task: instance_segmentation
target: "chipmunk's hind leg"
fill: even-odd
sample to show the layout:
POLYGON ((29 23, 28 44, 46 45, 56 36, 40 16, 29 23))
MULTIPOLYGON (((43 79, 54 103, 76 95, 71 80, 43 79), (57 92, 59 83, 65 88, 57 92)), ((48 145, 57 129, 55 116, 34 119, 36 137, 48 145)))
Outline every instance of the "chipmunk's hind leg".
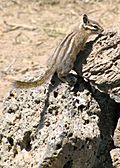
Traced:
POLYGON ((77 79, 74 75, 70 73, 66 74, 65 73, 63 77, 63 74, 58 73, 58 77, 61 81, 65 83, 66 82, 67 82, 71 85, 72 85, 76 84, 77 80, 77 79))
POLYGON ((61 81, 65 83, 66 81, 67 83, 66 76, 69 74, 65 75, 64 73, 64 75, 60 73, 57 73, 58 77, 61 81))
POLYGON ((61 66, 61 69, 59 65, 59 69, 57 69, 57 73, 58 77, 61 81, 65 83, 66 82, 73 84, 75 84, 77 80, 76 77, 75 77, 69 73, 73 68, 73 64, 71 64, 73 63, 69 64, 69 66, 67 65, 66 67, 65 65, 63 69, 61 66))

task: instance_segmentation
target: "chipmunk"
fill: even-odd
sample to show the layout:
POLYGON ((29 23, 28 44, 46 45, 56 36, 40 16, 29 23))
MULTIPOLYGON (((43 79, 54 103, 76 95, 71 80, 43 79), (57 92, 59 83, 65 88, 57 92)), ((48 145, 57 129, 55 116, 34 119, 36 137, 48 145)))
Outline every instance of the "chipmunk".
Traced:
POLYGON ((52 56, 49 60, 50 60, 48 67, 48 68, 45 73, 40 79, 33 81, 27 81, 29 82, 21 81, 17 80, 13 83, 16 88, 30 88, 39 86, 46 82, 55 72, 57 73, 58 77, 61 81, 65 82, 65 78, 74 67, 74 63, 79 52, 81 50, 84 48, 86 42, 90 35, 96 34, 100 34, 103 32, 103 28, 95 21, 88 19, 88 17, 85 13, 83 16, 82 22, 78 27, 78 28, 70 33, 63 39, 54 52, 52 56))

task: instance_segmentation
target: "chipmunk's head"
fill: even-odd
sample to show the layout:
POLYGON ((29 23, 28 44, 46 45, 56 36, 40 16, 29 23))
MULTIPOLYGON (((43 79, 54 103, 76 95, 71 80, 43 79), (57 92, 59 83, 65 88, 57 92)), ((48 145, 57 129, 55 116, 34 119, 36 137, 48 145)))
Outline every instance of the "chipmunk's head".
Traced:
POLYGON ((82 27, 90 34, 101 34, 104 30, 96 21, 90 20, 89 20, 87 15, 85 13, 83 16, 83 20, 82 27))

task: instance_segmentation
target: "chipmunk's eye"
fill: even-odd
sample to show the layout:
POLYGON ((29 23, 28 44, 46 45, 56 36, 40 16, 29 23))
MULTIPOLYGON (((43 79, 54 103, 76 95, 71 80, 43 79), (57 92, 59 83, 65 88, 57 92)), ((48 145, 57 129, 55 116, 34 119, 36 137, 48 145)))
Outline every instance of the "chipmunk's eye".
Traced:
POLYGON ((93 27, 96 29, 98 29, 98 26, 94 25, 93 27))

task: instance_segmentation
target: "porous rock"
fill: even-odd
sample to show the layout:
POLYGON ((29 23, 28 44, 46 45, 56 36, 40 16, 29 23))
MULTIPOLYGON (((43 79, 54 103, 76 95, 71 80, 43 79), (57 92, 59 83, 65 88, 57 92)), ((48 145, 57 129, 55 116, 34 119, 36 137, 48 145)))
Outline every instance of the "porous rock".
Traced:
POLYGON ((112 163, 113 161, 113 168, 120 168, 120 148, 116 148, 116 149, 111 150, 110 154, 111 152, 112 163))
MULTIPOLYGON (((87 64, 82 64, 84 62, 81 55, 81 64, 79 59, 76 67, 78 74, 83 76, 85 80, 77 76, 78 82, 74 85, 66 83, 61 83, 55 75, 52 81, 45 84, 43 86, 32 89, 24 90, 26 89, 12 89, 4 101, 4 109, 3 114, 0 119, 0 163, 3 168, 10 167, 21 167, 60 168, 97 168, 95 167, 104 168, 110 168, 113 166, 110 152, 114 147, 112 136, 113 136, 115 128, 117 124, 117 114, 118 114, 120 105, 115 102, 119 102, 119 95, 116 94, 116 87, 119 91, 118 83, 119 85, 119 76, 116 76, 111 82, 109 77, 107 81, 103 81, 102 76, 107 74, 107 69, 105 69, 105 65, 109 68, 113 66, 113 61, 118 62, 119 56, 116 55, 119 43, 116 39, 116 33, 109 33, 98 38, 93 42, 89 42, 87 45, 87 49, 82 52, 82 56, 86 56, 87 64), (98 58, 103 60, 101 57, 109 51, 108 58, 113 50, 115 58, 111 57, 112 63, 110 60, 104 64, 97 60, 98 62, 98 70, 95 63, 93 69, 93 56, 98 48, 100 52, 97 52, 98 58), (105 39, 112 42, 114 38, 116 43, 114 49, 112 47, 111 51, 104 46, 106 44, 105 39), (99 47, 103 46, 104 50, 99 47), (93 51, 89 48, 93 47, 93 51), (111 65, 108 67, 109 61, 111 65), (104 68, 102 71, 102 65, 104 68), (89 58, 88 55, 88 50, 89 52, 89 58)), ((113 72, 112 68, 110 72, 113 72)), ((111 49, 111 43, 110 44, 111 49)))
MULTIPOLYGON (((114 119, 116 122, 120 115, 120 64, 120 33, 117 31, 106 31, 104 34, 99 36, 94 40, 88 42, 85 47, 85 50, 81 51, 79 54, 75 64, 75 71, 92 85, 98 90, 101 92, 107 93, 110 97, 110 98, 114 100, 118 103, 117 105, 118 109, 115 110, 114 119)), ((115 147, 119 147, 120 145, 120 130, 119 132, 120 126, 120 120, 119 118, 114 134, 113 139, 115 147)), ((99 161, 102 159, 96 159, 97 161, 96 167, 100 166, 99 161)), ((99 158, 103 158, 100 154, 102 152, 98 152, 99 158)), ((120 157, 116 158, 120 161, 120 157)), ((106 167, 103 163, 102 167, 106 167)), ((114 161, 115 159, 113 159, 113 163, 114 161)), ((115 155, 118 156, 118 154, 115 155)), ((104 157, 105 156, 107 155, 102 156, 104 157)))
MULTIPOLYGON (((101 138, 101 134, 104 138, 103 139, 108 145, 108 142, 111 143, 111 136, 113 128, 114 122, 112 119, 113 112, 117 105, 105 95, 101 95, 101 93, 97 91, 93 88, 87 83, 80 78, 75 86, 69 86, 68 84, 62 83, 55 78, 54 85, 50 85, 47 84, 37 88, 29 90, 13 89, 10 93, 6 99, 4 103, 4 108, 3 117, 0 118, 1 142, 0 148, 1 162, 3 167, 39 167, 44 168, 48 167, 57 168, 65 168, 69 167, 73 168, 77 168, 81 167, 86 168, 92 167, 96 159, 96 155, 99 155, 98 151, 102 143, 101 138)), ((104 148, 108 152, 105 144, 104 148)))
POLYGON ((99 116, 100 110, 99 105, 96 100, 92 97, 90 92, 82 84, 76 89, 72 86, 66 84, 58 83, 54 86, 50 85, 51 86, 45 85, 40 87, 40 88, 28 90, 17 90, 13 89, 8 96, 5 101, 4 106, 4 111, 3 118, 1 118, 1 143, 2 144, 0 154, 1 152, 3 167, 9 165, 9 167, 33 167, 39 167, 51 167, 53 168, 70 167, 72 166, 77 168, 78 166, 89 168, 94 162, 97 150, 100 140, 100 133, 98 125, 99 119, 98 114, 99 116))
POLYGON ((114 144, 115 146, 120 148, 120 119, 119 117, 117 124, 116 129, 115 129, 113 138, 114 140, 114 144))
POLYGON ((110 97, 116 101, 116 102, 120 103, 120 33, 118 32, 112 31, 114 32, 107 31, 102 35, 97 37, 95 40, 88 42, 84 50, 80 52, 77 60, 76 61, 75 69, 80 76, 82 76, 97 88, 101 91, 106 93, 110 95, 110 97))

